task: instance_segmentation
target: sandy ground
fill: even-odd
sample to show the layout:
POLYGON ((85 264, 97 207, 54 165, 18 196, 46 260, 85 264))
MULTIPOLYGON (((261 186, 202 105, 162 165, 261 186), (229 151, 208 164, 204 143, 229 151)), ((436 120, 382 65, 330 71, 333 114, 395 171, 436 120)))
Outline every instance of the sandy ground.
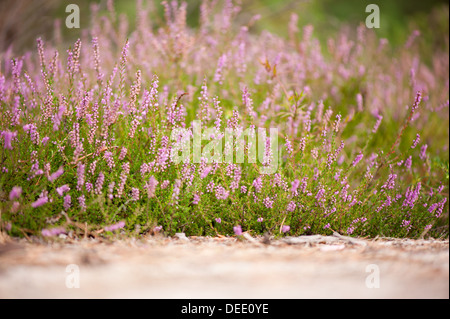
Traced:
POLYGON ((203 298, 207 299, 276 298, 449 298, 449 242, 437 240, 406 240, 394 239, 358 240, 337 236, 305 236, 271 240, 246 236, 248 238, 207 238, 181 236, 172 238, 154 237, 108 242, 91 239, 79 240, 58 239, 54 242, 31 242, 11 239, 0 245, 0 298, 203 298))

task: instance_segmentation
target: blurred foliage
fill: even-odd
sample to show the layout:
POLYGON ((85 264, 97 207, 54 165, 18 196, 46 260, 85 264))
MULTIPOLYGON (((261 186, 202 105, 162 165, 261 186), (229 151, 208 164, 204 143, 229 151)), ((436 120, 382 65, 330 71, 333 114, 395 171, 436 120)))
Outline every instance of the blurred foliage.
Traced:
MULTIPOLYGON (((299 28, 309 24, 313 25, 315 29, 315 36, 324 41, 329 37, 335 35, 343 25, 354 26, 364 22, 368 14, 364 11, 367 4, 374 3, 380 6, 381 28, 376 30, 379 36, 386 38, 393 44, 404 44, 413 29, 419 29, 424 37, 428 40, 427 44, 430 49, 444 46, 442 34, 448 39, 449 22, 448 3, 444 0, 430 0, 426 1, 412 0, 341 0, 337 1, 331 0, 240 0, 242 9, 238 19, 238 24, 248 21, 256 14, 261 14, 261 19, 251 30, 258 33, 264 29, 282 36, 287 35, 289 18, 293 12, 299 16, 299 28)), ((56 0, 0 0, 0 52, 6 49, 14 42, 15 50, 23 51, 35 45, 34 40, 39 36, 49 39, 55 36, 55 27, 54 20, 58 19, 64 27, 64 21, 68 14, 64 11, 68 4, 75 3, 80 6, 81 18, 81 29, 62 28, 63 38, 72 41, 80 36, 80 30, 90 25, 90 6, 94 3, 99 3, 101 9, 106 9, 106 0, 93 1, 85 0, 60 1, 56 0)), ((136 14, 136 1, 130 0, 116 0, 114 3, 116 11, 127 15, 130 22, 129 28, 133 30, 136 14)), ((187 23, 192 27, 198 26, 200 6, 202 0, 188 0, 188 12, 187 23)), ((155 8, 156 16, 152 17, 156 22, 163 18, 163 9, 159 1, 147 1, 155 8)))

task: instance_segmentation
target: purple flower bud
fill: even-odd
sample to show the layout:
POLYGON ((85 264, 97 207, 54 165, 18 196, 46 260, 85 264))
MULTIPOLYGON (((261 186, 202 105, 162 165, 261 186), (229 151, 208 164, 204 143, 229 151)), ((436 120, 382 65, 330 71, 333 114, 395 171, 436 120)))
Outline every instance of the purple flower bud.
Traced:
POLYGON ((240 225, 236 225, 238 226, 233 227, 233 232, 234 230, 235 235, 239 236, 242 235, 242 229, 240 225))
POLYGON ((299 195, 297 190, 300 185, 300 181, 297 179, 295 179, 291 184, 291 193, 295 196, 299 195))
POLYGON ((417 133, 416 138, 413 142, 413 143, 411 147, 413 149, 417 146, 420 141, 420 135, 418 134, 417 133))
POLYGON ((0 135, 3 136, 4 142, 4 148, 7 149, 12 150, 13 148, 11 142, 12 144, 13 137, 14 139, 17 135, 17 132, 3 131, 0 135))
POLYGON ((56 180, 58 178, 64 173, 64 170, 61 166, 57 171, 50 175, 48 178, 49 181, 52 182, 56 180))
POLYGON ((146 183, 144 187, 147 191, 148 198, 152 198, 155 197, 156 185, 157 187, 158 182, 154 176, 151 176, 149 181, 146 183))
POLYGON ((286 225, 283 225, 281 230, 284 234, 285 233, 290 231, 290 226, 286 225))
POLYGON ((121 221, 117 223, 109 226, 104 227, 104 230, 107 231, 112 231, 123 228, 125 226, 125 222, 123 221, 121 221))
POLYGON ((352 166, 355 166, 362 160, 363 156, 362 152, 358 154, 352 164, 352 166))
POLYGON ((266 197, 263 201, 263 205, 264 204, 266 208, 270 209, 274 207, 273 206, 274 200, 270 199, 270 197, 266 197))
POLYGON ((198 194, 194 194, 193 199, 193 203, 194 205, 198 205, 198 204, 200 200, 200 195, 198 194))
POLYGON ((71 207, 71 197, 70 195, 66 195, 64 198, 64 202, 63 206, 66 211, 71 207))
POLYGON ((155 226, 153 230, 155 234, 156 233, 157 233, 161 231, 163 227, 161 226, 155 226))
POLYGON ((61 234, 65 233, 67 231, 62 227, 58 227, 60 228, 44 229, 41 232, 42 236, 47 237, 52 237, 61 234))
POLYGON ((57 192, 59 196, 63 196, 64 192, 66 192, 70 190, 70 187, 66 184, 60 187, 56 188, 56 192, 57 192))
POLYGON ((294 211, 296 207, 296 203, 294 201, 290 201, 287 206, 286 210, 289 212, 293 212, 294 211))
POLYGON ((39 207, 47 203, 48 202, 48 198, 46 197, 42 197, 40 198, 31 204, 32 207, 35 208, 39 207))
POLYGON ((253 183, 253 187, 254 187, 256 192, 261 192, 262 188, 263 184, 262 186, 262 181, 261 177, 259 177, 255 179, 253 183))
POLYGON ((409 169, 411 168, 412 162, 412 156, 409 156, 406 160, 404 165, 405 165, 406 168, 409 169))
POLYGON ((11 200, 11 201, 20 197, 22 192, 22 188, 19 186, 14 186, 11 191, 9 195, 9 200, 11 200))
POLYGON ((138 188, 132 188, 131 193, 133 201, 138 201, 140 197, 140 193, 138 188))
POLYGON ((202 179, 206 178, 209 173, 212 169, 212 166, 208 166, 204 168, 201 173, 200 176, 202 179))

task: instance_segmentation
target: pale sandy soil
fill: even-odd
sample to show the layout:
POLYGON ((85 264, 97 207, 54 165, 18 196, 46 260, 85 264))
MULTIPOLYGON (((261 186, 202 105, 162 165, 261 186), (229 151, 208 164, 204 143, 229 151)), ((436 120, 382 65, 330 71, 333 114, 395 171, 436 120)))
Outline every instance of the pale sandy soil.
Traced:
POLYGON ((449 240, 402 240, 398 239, 352 240, 344 237, 330 236, 306 236, 267 241, 262 238, 208 238, 192 237, 168 238, 150 237, 132 240, 128 239, 106 242, 92 239, 75 241, 61 238, 55 242, 31 242, 7 239, 0 247, 0 298, 209 298, 281 298, 285 299, 296 298, 449 298, 449 240), (77 282, 71 280, 78 276, 79 288, 67 288, 77 282), (379 278, 379 287, 373 287, 379 278), (67 267, 72 264, 75 268, 67 267))

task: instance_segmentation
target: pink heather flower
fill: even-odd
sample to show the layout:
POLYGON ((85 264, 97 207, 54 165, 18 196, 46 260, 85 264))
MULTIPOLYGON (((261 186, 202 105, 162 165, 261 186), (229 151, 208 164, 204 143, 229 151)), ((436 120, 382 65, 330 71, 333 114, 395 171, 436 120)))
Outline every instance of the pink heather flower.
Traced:
POLYGON ((161 189, 165 189, 169 186, 170 182, 169 180, 164 180, 161 184, 161 189))
POLYGON ((343 115, 340 114, 336 115, 336 120, 333 125, 333 130, 337 133, 338 133, 342 117, 342 116, 343 115))
POLYGON ((218 200, 226 200, 228 197, 230 192, 226 190, 223 186, 219 185, 217 185, 215 189, 215 195, 218 200))
POLYGON ((143 163, 140 168, 140 172, 143 179, 145 175, 145 174, 150 171, 149 166, 147 163, 143 163))
POLYGON ((12 226, 11 222, 7 222, 9 223, 6 223, 5 228, 6 231, 10 231, 12 227, 12 226))
POLYGON ((113 191, 115 186, 115 182, 111 182, 108 186, 108 197, 109 199, 113 199, 114 195, 113 197, 113 191))
POLYGON ((418 134, 417 133, 416 138, 413 142, 413 143, 411 147, 413 149, 417 146, 420 141, 420 135, 418 134))
POLYGON ((80 191, 81 191, 83 186, 85 182, 85 166, 83 163, 79 162, 77 168, 77 190, 80 191))
POLYGON ((50 138, 46 136, 47 137, 42 138, 42 142, 41 140, 42 145, 44 145, 45 146, 49 140, 50 138))
POLYGON ((353 233, 355 228, 352 226, 350 228, 349 226, 346 232, 348 235, 352 234, 353 233))
POLYGON ((46 197, 42 197, 40 198, 31 204, 32 207, 35 208, 39 207, 47 203, 48 202, 48 198, 46 197))
POLYGON ((174 202, 175 206, 176 205, 178 204, 179 196, 181 191, 182 183, 180 179, 176 179, 174 182, 173 192, 172 194, 172 198, 174 202))
POLYGON ((395 185, 395 181, 397 177, 397 175, 395 174, 390 174, 388 177, 388 179, 384 185, 380 187, 383 189, 386 188, 388 190, 389 190, 393 189, 395 185))
POLYGON ((20 197, 22 192, 22 188, 19 186, 14 186, 11 191, 9 195, 9 200, 11 200, 11 201, 20 197))
POLYGON ((296 203, 294 201, 290 201, 287 206, 286 210, 289 212, 293 212, 294 211, 296 207, 296 203))
POLYGON ((139 189, 137 188, 132 188, 131 192, 133 201, 138 201, 139 199, 139 189))
POLYGON ((372 130, 372 133, 375 134, 377 132, 383 118, 383 116, 379 115, 377 116, 377 120, 372 130))
POLYGON ((400 226, 407 229, 408 232, 412 227, 411 222, 410 220, 409 220, 402 220, 402 224, 400 226))
POLYGON ((23 126, 24 131, 28 133, 33 144, 34 144, 38 145, 40 141, 40 136, 38 131, 37 130, 37 126, 34 124, 27 124, 23 126))
POLYGON ((361 112, 363 111, 363 97, 361 93, 358 93, 356 96, 357 105, 358 107, 358 111, 361 112))
POLYGON ((125 157, 127 153, 127 148, 123 147, 122 148, 118 159, 121 160, 123 160, 125 157))
POLYGON ((322 199, 325 193, 325 189, 323 188, 321 188, 317 193, 315 198, 319 201, 322 199))
POLYGON ((219 58, 216 71, 214 77, 214 82, 219 82, 219 84, 221 84, 223 83, 222 78, 222 73, 227 61, 227 54, 225 53, 219 58))
POLYGON ((101 72, 100 61, 99 46, 97 37, 93 37, 92 42, 93 49, 94 53, 93 58, 94 56, 94 67, 96 71, 97 75, 97 79, 98 81, 102 81, 103 75, 101 72))
POLYGON ((242 229, 240 225, 235 226, 233 228, 233 232, 234 230, 235 235, 239 236, 242 235, 243 231, 242 233, 242 229))
POLYGON ((65 191, 66 192, 70 190, 70 187, 66 184, 61 186, 57 188, 56 189, 56 193, 57 191, 58 195, 62 197, 65 191))
POLYGON ((411 110, 413 114, 416 110, 417 110, 420 103, 422 99, 422 95, 420 91, 419 90, 416 94, 415 100, 411 110))
POLYGON ((253 101, 250 97, 250 94, 247 87, 244 87, 242 91, 242 100, 246 108, 248 113, 251 117, 255 117, 256 115, 256 114, 253 109, 253 101))
POLYGON ((208 193, 210 193, 214 191, 215 184, 212 180, 211 183, 210 181, 206 187, 207 194, 208 193))
POLYGON ((404 166, 408 169, 410 169, 412 164, 412 156, 409 156, 405 162, 404 166))
POLYGON ((94 175, 97 163, 97 160, 95 160, 90 164, 88 172, 89 175, 94 175))
POLYGON ((271 200, 270 197, 266 197, 263 201, 263 205, 264 204, 266 208, 270 209, 274 208, 273 207, 274 200, 271 200))
POLYGON ((106 151, 103 156, 109 168, 112 169, 116 166, 115 165, 113 157, 113 153, 109 151, 106 151))
POLYGON ((85 197, 86 196, 82 195, 78 197, 78 202, 81 210, 84 211, 85 211, 87 207, 86 206, 85 197))
POLYGON ((263 222, 264 219, 261 217, 260 216, 257 220, 257 222, 261 222, 259 223, 263 222))
POLYGON ((64 202, 63 206, 66 211, 71 207, 71 197, 70 195, 66 195, 64 198, 64 202))
POLYGON ((127 162, 122 165, 122 171, 120 177, 120 183, 119 183, 116 196, 120 198, 122 196, 124 189, 130 170, 130 166, 129 162, 127 162))
POLYGON ((426 225, 424 229, 424 230, 428 230, 432 228, 432 224, 428 224, 430 225, 426 225))
POLYGON ((169 156, 170 155, 169 148, 165 147, 161 147, 163 148, 158 149, 158 154, 155 166, 155 170, 162 172, 164 172, 168 166, 169 156))
MULTIPOLYGON (((151 176, 149 180, 145 185, 144 187, 147 191, 148 198, 152 198, 155 197, 156 185, 157 187, 158 182, 154 176, 151 176)), ((161 187, 162 188, 163 184, 161 187)))
POLYGON ((213 100, 214 108, 216 111, 216 120, 214 121, 215 125, 217 131, 220 131, 221 127, 221 118, 223 113, 222 109, 220 105, 220 100, 219 102, 218 97, 214 97, 213 100))
POLYGON ((419 30, 414 30, 408 38, 405 44, 406 49, 407 48, 410 48, 414 42, 416 38, 420 36, 420 34, 421 34, 419 30))
POLYGON ((247 187, 243 185, 243 187, 242 185, 240 191, 241 189, 241 193, 245 193, 243 194, 247 193, 247 187))
POLYGON ((123 221, 121 221, 117 223, 109 226, 104 227, 104 230, 107 231, 114 231, 125 227, 125 222, 123 221))
POLYGON ((215 218, 215 221, 220 224, 222 222, 221 219, 222 218, 215 218))
POLYGON ((426 144, 422 146, 421 149, 420 154, 419 156, 421 160, 425 161, 427 157, 426 150, 427 152, 428 145, 426 144))
POLYGON ((255 191, 259 193, 260 191, 261 193, 262 188, 263 184, 262 186, 262 181, 261 177, 256 178, 253 182, 253 184, 252 184, 255 189, 255 191))
POLYGON ((4 148, 7 149, 11 150, 13 149, 12 144, 12 140, 17 136, 17 132, 3 131, 0 135, 3 136, 4 142, 4 148))
POLYGON ((200 201, 200 195, 198 194, 194 194, 193 199, 193 203, 194 205, 198 205, 198 204, 200 201))
POLYGON ((86 182, 85 187, 87 192, 90 193, 93 189, 93 184, 89 182, 86 182))
POLYGON ((212 169, 212 166, 208 166, 206 167, 202 170, 200 174, 200 178, 202 178, 202 179, 206 178, 208 174, 209 174, 212 169))
POLYGON ((293 153, 293 148, 292 144, 286 136, 285 140, 286 142, 285 144, 286 150, 289 156, 291 156, 293 153))
POLYGON ((154 232, 155 233, 161 232, 160 231, 164 228, 161 226, 155 226, 153 230, 154 232))
POLYGON ((297 179, 295 179, 291 184, 291 193, 295 196, 299 195, 298 194, 298 190, 297 192, 299 185, 300 187, 300 181, 297 179))
POLYGON ((323 228, 323 229, 327 229, 330 228, 330 224, 328 222, 323 228))
POLYGON ((300 191, 303 193, 305 193, 307 188, 307 179, 306 177, 302 179, 302 182, 300 187, 300 191))
POLYGON ((284 234, 285 233, 290 231, 290 226, 288 225, 283 225, 281 230, 284 234))
POLYGON ((429 209, 428 209, 430 213, 433 213, 436 209, 435 216, 436 218, 440 218, 441 215, 443 211, 445 205, 447 201, 447 198, 444 198, 442 201, 431 205, 429 209))
POLYGON ((58 170, 49 176, 48 175, 48 180, 51 182, 55 181, 58 178, 64 173, 64 170, 61 166, 58 170))
POLYGON ((419 197, 420 192, 421 188, 421 182, 418 182, 416 188, 410 187, 412 188, 408 188, 405 195, 405 199, 403 203, 404 208, 405 207, 408 206, 411 208, 413 208, 415 204, 415 203, 419 197))
POLYGON ((61 234, 65 233, 66 231, 63 227, 59 227, 57 228, 47 229, 43 229, 41 232, 42 236, 47 237, 52 237, 61 234))
POLYGON ((362 160, 363 156, 362 152, 360 152, 356 157, 352 164, 353 168, 355 166, 362 160))
POLYGON ((94 189, 95 194, 100 195, 102 192, 103 185, 105 177, 103 172, 100 172, 96 181, 95 186, 95 191, 94 189))
POLYGON ((306 145, 306 138, 304 137, 302 137, 299 143, 299 148, 302 153, 304 152, 306 145))

